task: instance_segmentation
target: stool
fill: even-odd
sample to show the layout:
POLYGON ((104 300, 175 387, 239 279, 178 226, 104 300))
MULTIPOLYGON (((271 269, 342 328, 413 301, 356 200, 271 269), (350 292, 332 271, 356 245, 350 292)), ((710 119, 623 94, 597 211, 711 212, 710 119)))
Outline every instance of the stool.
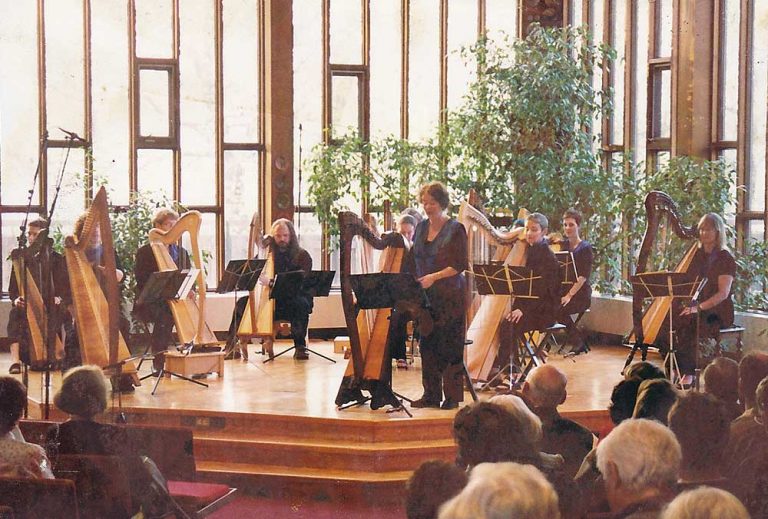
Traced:
POLYGON ((743 333, 745 332, 745 328, 740 326, 733 326, 728 328, 720 329, 715 339, 715 356, 717 357, 722 356, 722 349, 721 345, 724 339, 735 339, 736 348, 736 352, 735 352, 737 360, 741 358, 742 354, 742 345, 743 333))
MULTIPOLYGON (((198 374, 217 373, 220 378, 223 377, 224 370, 223 369, 225 352, 219 350, 218 352, 192 353, 185 355, 178 352, 169 352, 165 354, 165 369, 170 372, 174 372, 186 377, 190 377, 198 374)), ((171 373, 166 373, 165 376, 170 377, 171 373)))

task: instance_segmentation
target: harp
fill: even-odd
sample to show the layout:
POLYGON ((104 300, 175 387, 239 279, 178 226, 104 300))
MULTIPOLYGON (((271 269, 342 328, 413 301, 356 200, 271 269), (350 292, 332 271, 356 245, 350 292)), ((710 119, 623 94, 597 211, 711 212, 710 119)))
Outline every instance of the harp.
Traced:
MULTIPOLYGON (((335 401, 336 405, 341 406, 351 401, 364 402, 361 390, 374 392, 380 384, 388 384, 390 365, 391 361, 388 354, 389 324, 391 309, 386 308, 377 310, 357 312, 350 277, 353 273, 353 243, 358 236, 363 243, 361 250, 371 252, 375 249, 382 251, 379 261, 378 271, 395 273, 401 271, 406 250, 405 239, 399 233, 389 233, 380 237, 360 218, 352 212, 340 212, 339 216, 341 256, 340 261, 340 276, 342 304, 350 342, 351 356, 335 401)), ((370 268, 370 254, 361 253, 370 268)))
MULTIPOLYGON (((268 286, 257 284, 253 291, 249 292, 249 298, 237 333, 238 339, 242 342, 246 342, 255 337, 262 337, 267 343, 266 348, 269 353, 270 359, 273 355, 272 342, 274 335, 274 300, 270 299, 268 286)), ((254 214, 250 225, 248 247, 248 258, 260 257, 267 259, 261 274, 274 279, 274 263, 270 245, 272 239, 262 235, 258 212, 254 214)))
MULTIPOLYGON (((468 327, 466 339, 473 342, 466 347, 466 360, 468 372, 473 380, 487 381, 498 351, 500 338, 499 334, 501 322, 510 306, 511 296, 499 295, 478 296, 473 291, 467 317, 468 327)), ((471 203, 465 201, 460 204, 458 219, 467 229, 469 260, 470 265, 477 263, 500 262, 507 265, 519 266, 524 264, 528 245, 524 240, 524 229, 518 229, 508 232, 499 231, 490 222, 485 214, 471 203)), ((528 213, 523 208, 518 216, 523 217, 528 213)), ((468 283, 468 290, 473 290, 474 283, 468 283)), ((473 199, 472 191, 469 200, 473 199)))
MULTIPOLYGON (((116 273, 115 255, 105 187, 101 186, 88 212, 80 237, 68 236, 65 240, 64 249, 72 295, 83 364, 93 364, 101 367, 114 366, 131 356, 123 337, 119 330, 120 306, 120 298, 116 273), (93 268, 86 255, 90 243, 97 233, 101 233, 103 269, 100 283, 93 268)), ((122 369, 123 373, 130 375, 134 380, 135 385, 139 384, 136 368, 132 362, 128 362, 122 369)))
POLYGON ((183 344, 201 345, 212 344, 219 344, 205 320, 204 315, 206 292, 206 285, 198 239, 202 220, 199 211, 189 211, 180 217, 176 223, 169 231, 165 232, 158 229, 152 229, 149 233, 149 240, 159 271, 174 271, 178 268, 169 251, 169 246, 179 241, 185 232, 189 234, 194 266, 198 269, 197 280, 197 300, 187 298, 168 301, 173 317, 179 342, 183 344))
MULTIPOLYGON (((636 269, 636 274, 649 271, 649 261, 653 255, 654 263, 652 270, 672 270, 676 272, 686 272, 696 252, 696 225, 689 227, 684 226, 676 204, 667 194, 659 191, 651 191, 646 197, 644 202, 647 222, 646 229, 639 253, 636 269), (681 251, 685 251, 682 257, 672 269, 670 267, 675 260, 680 257, 681 251), (679 240, 668 245, 668 240, 675 237, 679 240), (693 240, 693 245, 686 244, 693 240)), ((643 314, 642 308, 643 298, 633 294, 633 330, 628 341, 637 344, 654 344, 658 338, 672 301, 670 297, 655 298, 643 314)))

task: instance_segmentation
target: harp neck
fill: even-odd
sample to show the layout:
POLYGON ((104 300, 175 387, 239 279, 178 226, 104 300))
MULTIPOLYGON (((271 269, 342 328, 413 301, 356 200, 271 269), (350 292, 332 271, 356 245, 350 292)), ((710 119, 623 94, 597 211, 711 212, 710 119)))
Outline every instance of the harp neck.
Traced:
POLYGON ((677 206, 670 196, 660 191, 652 191, 646 196, 644 204, 646 213, 647 224, 637 263, 636 273, 641 273, 647 270, 649 257, 658 238, 659 228, 662 218, 667 217, 673 232, 680 240, 691 241, 696 238, 696 225, 688 227, 684 225, 677 206))

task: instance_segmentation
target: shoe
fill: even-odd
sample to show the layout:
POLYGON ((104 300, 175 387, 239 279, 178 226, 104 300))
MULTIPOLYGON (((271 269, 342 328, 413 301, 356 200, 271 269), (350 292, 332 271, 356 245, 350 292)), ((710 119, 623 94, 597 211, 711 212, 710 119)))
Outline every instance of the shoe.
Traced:
POLYGON ((310 358, 306 349, 301 349, 297 348, 294 353, 293 357, 297 360, 307 360, 310 358))
POLYGON ((423 398, 411 402, 410 406, 413 408, 440 408, 440 403, 438 402, 427 400, 423 398))
POLYGON ((21 363, 17 362, 11 365, 9 369, 9 374, 15 375, 16 374, 20 374, 21 372, 21 363))
POLYGON ((408 369, 408 365, 407 360, 403 359, 397 359, 396 361, 396 365, 397 369, 407 370, 408 369))
POLYGON ((440 408, 444 410, 448 410, 457 409, 458 407, 458 402, 456 402, 451 399, 447 399, 440 404, 440 408))

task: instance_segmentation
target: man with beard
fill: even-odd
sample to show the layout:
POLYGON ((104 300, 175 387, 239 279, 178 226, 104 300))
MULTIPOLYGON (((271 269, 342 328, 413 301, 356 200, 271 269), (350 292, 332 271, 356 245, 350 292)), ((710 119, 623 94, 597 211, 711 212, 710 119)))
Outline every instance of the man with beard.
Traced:
MULTIPOLYGON (((287 272, 298 271, 310 272, 312 268, 312 259, 308 252, 299 246, 297 237, 292 221, 280 218, 273 223, 270 233, 272 238, 271 249, 273 256, 275 275, 287 272)), ((275 306, 274 319, 290 321, 291 327, 291 333, 295 347, 294 358, 300 360, 308 360, 308 353, 306 347, 306 337, 308 328, 309 316, 313 309, 313 299, 311 295, 300 290, 298 293, 282 298, 275 299, 275 306)), ((273 285, 275 281, 261 275, 259 282, 265 285, 273 285)))

